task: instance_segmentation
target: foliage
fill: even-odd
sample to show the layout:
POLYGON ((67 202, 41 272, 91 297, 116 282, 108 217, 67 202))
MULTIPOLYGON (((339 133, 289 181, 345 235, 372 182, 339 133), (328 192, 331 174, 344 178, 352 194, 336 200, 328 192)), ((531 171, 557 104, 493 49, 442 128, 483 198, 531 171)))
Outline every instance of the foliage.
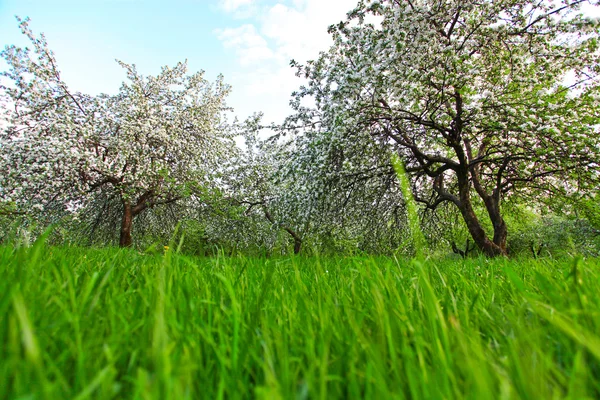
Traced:
POLYGON ((33 50, 9 45, 1 54, 9 66, 9 70, 2 73, 6 83, 0 86, 3 92, 9 125, 0 136, 0 170, 5 171, 0 178, 0 195, 3 202, 14 204, 19 211, 59 217, 65 213, 90 212, 86 207, 95 201, 113 201, 122 211, 121 245, 130 245, 132 219, 147 209, 175 202, 188 197, 204 187, 214 185, 218 162, 234 148, 223 114, 225 107, 224 99, 230 90, 220 76, 213 85, 205 79, 202 71, 188 76, 186 63, 178 63, 174 68, 164 67, 157 76, 142 76, 134 65, 118 62, 126 70, 128 82, 122 84, 118 94, 93 96, 71 91, 61 77, 53 52, 49 49, 43 34, 36 38, 27 20, 19 20, 21 29, 31 42, 33 50))
POLYGON ((283 141, 285 163, 281 164, 278 170, 278 179, 294 183, 294 190, 283 192, 281 207, 285 213, 300 216, 300 221, 309 227, 312 240, 311 247, 320 253, 391 253, 398 250, 412 252, 405 245, 410 246, 407 230, 407 217, 402 194, 389 157, 376 143, 364 142, 345 143, 338 141, 332 133, 327 131, 302 129, 309 122, 300 120, 306 115, 299 114, 291 116, 279 129, 275 139, 283 141))
POLYGON ((509 237, 509 247, 511 254, 518 254, 533 257, 558 257, 569 255, 581 254, 587 256, 600 256, 600 232, 591 224, 589 220, 563 214, 546 213, 542 216, 530 210, 512 210, 507 217, 507 222, 511 228, 512 233, 509 237))
POLYGON ((285 233, 283 242, 293 241, 294 252, 299 253, 308 227, 303 223, 306 219, 306 215, 299 214, 311 208, 306 202, 305 192, 296 181, 288 176, 283 177, 281 171, 286 169, 289 162, 289 153, 283 145, 272 139, 259 139, 265 128, 262 124, 262 114, 255 114, 236 127, 245 141, 240 152, 225 163, 223 180, 230 205, 238 210, 237 220, 228 222, 238 224, 239 229, 223 231, 221 236, 225 238, 233 234, 238 236, 236 242, 244 246, 258 246, 270 252, 281 243, 281 233, 285 233), (240 228, 245 237, 239 237, 240 228))
MULTIPOLYGON (((324 141, 343 151, 336 162, 355 165, 353 174, 366 174, 375 171, 392 173, 386 155, 392 152, 401 156, 412 176, 416 198, 431 210, 446 202, 458 208, 474 241, 488 255, 506 254, 507 228, 501 210, 501 202, 509 196, 532 200, 541 193, 559 188, 568 193, 593 191, 598 185, 599 134, 598 130, 599 80, 598 22, 576 14, 582 2, 503 0, 489 2, 467 1, 389 1, 362 1, 349 15, 347 21, 329 27, 335 44, 317 59, 303 66, 295 63, 299 75, 309 81, 295 95, 293 103, 297 113, 287 122, 306 132, 319 147, 324 141), (493 231, 487 233, 475 210, 476 202, 482 202, 493 231), (384 156, 374 157, 367 151, 367 162, 354 163, 364 149, 378 148, 384 156), (307 107, 305 98, 314 99, 315 107, 307 107)), ((327 161, 328 153, 324 152, 317 160, 327 161)))

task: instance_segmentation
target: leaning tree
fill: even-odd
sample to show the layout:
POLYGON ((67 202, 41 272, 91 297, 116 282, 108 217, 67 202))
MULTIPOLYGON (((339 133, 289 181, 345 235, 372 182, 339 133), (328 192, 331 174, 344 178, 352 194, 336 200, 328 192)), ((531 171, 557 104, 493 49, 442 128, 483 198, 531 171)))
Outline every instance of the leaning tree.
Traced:
POLYGON ((335 44, 306 66, 293 63, 309 82, 295 94, 296 120, 307 129, 326 131, 342 150, 355 151, 363 143, 375 142, 381 145, 381 151, 401 156, 412 179, 416 199, 432 210, 446 202, 457 207, 473 240, 482 251, 491 256, 505 254, 508 230, 503 217, 501 203, 508 196, 526 196, 558 186, 568 191, 594 189, 599 177, 600 135, 598 21, 584 17, 578 10, 584 1, 493 0, 389 0, 385 1, 361 1, 344 22, 329 27, 335 44), (490 220, 493 232, 486 232, 478 210, 480 205, 490 220), (305 107, 304 97, 314 98, 315 108, 305 107))
POLYGON ((0 200, 19 212, 47 212, 51 209, 60 209, 75 213, 82 210, 89 211, 90 200, 99 195, 116 200, 121 209, 120 246, 132 245, 132 229, 134 218, 148 208, 173 203, 203 191, 214 183, 219 160, 235 148, 224 117, 224 99, 230 90, 220 76, 213 85, 205 79, 203 71, 188 75, 186 63, 179 63, 174 68, 163 67, 157 76, 142 76, 133 65, 118 62, 126 71, 128 79, 116 94, 92 96, 70 90, 61 77, 54 54, 49 48, 44 35, 34 36, 26 20, 19 20, 21 30, 31 41, 32 49, 9 46, 0 54, 10 68, 2 73, 1 92, 8 125, 0 134, 0 200))

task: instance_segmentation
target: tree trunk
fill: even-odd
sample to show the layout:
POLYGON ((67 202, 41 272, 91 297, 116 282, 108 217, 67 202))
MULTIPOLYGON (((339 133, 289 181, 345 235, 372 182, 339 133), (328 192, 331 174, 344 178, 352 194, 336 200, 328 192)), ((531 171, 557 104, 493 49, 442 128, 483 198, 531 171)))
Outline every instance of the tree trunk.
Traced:
POLYGON ((493 242, 502 250, 504 255, 508 254, 507 253, 507 242, 508 230, 505 222, 501 216, 498 211, 498 217, 491 220, 494 225, 494 235, 493 242))
POLYGON ((132 247, 132 239, 131 232, 133 221, 133 213, 132 208, 130 203, 124 201, 123 206, 123 211, 121 228, 119 246, 122 247, 132 247))
POLYGON ((507 248, 506 246, 508 231, 506 224, 500 212, 499 203, 499 197, 493 196, 487 196, 483 199, 485 204, 488 215, 493 225, 494 232, 493 241, 494 244, 499 247, 503 255, 507 255, 507 248))
POLYGON ((459 208, 465 222, 468 230, 477 246, 488 256, 492 257, 506 255, 506 244, 507 228, 499 212, 490 213, 490 209, 488 206, 488 212, 494 226, 494 241, 490 240, 487 236, 473 209, 470 194, 471 190, 469 181, 467 175, 458 176, 458 180, 460 200, 459 208))
POLYGON ((506 239, 503 240, 504 246, 499 245, 489 239, 486 234, 472 208, 463 206, 460 210, 464 220, 465 220, 468 230, 477 246, 488 256, 493 257, 501 255, 506 255, 506 251, 505 247, 506 239))
POLYGON ((302 244, 302 240, 298 238, 294 238, 294 254, 299 254, 301 249, 302 244))

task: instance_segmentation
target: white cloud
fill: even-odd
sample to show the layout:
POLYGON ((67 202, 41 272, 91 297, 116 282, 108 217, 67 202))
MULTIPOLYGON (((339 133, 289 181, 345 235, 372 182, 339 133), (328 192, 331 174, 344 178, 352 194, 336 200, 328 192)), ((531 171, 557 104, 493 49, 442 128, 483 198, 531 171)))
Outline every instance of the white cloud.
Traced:
POLYGON ((293 6, 287 6, 281 3, 272 6, 261 20, 261 32, 266 36, 274 40, 280 52, 288 57, 304 61, 316 57, 320 50, 324 50, 331 44, 330 37, 327 31, 328 26, 344 19, 347 12, 356 6, 357 0, 330 0, 326 1, 306 0, 295 0, 293 6))
POLYGON ((244 67, 271 59, 275 57, 274 52, 268 47, 268 43, 262 36, 258 34, 254 26, 250 24, 246 24, 236 28, 231 28, 221 29, 216 31, 218 37, 222 42, 225 48, 233 48, 236 53, 240 65, 244 67))
POLYGON ((231 12, 236 11, 242 7, 251 5, 254 1, 255 0, 221 0, 221 5, 226 12, 231 12))
MULTIPOLYGON (((295 71, 288 66, 291 58, 301 62, 316 58, 319 52, 326 50, 332 43, 326 27, 344 19, 347 12, 356 6, 357 0, 284 0, 275 1, 259 0, 252 3, 256 12, 246 16, 245 24, 234 28, 219 29, 216 33, 224 47, 233 50, 236 54, 240 72, 232 80, 234 90, 230 102, 241 117, 255 111, 264 111, 266 121, 281 122, 291 111, 288 105, 291 93, 302 83, 295 75, 295 71)), ((229 2, 250 3, 250 0, 223 0, 223 4, 229 2)), ((234 7, 230 12, 239 16, 234 7)))

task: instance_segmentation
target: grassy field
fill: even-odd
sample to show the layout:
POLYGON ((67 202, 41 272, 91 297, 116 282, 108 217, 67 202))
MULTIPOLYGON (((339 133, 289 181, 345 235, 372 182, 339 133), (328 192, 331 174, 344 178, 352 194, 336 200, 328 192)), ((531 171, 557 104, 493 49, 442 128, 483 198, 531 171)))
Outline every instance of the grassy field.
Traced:
POLYGON ((0 399, 44 399, 129 398, 152 399, 220 398, 311 399, 359 398, 473 398, 598 398, 600 394, 600 285, 598 260, 491 260, 480 259, 419 262, 389 258, 190 258, 167 251, 164 255, 146 255, 127 250, 104 249, 50 248, 38 244, 31 248, 0 248, 0 399))

